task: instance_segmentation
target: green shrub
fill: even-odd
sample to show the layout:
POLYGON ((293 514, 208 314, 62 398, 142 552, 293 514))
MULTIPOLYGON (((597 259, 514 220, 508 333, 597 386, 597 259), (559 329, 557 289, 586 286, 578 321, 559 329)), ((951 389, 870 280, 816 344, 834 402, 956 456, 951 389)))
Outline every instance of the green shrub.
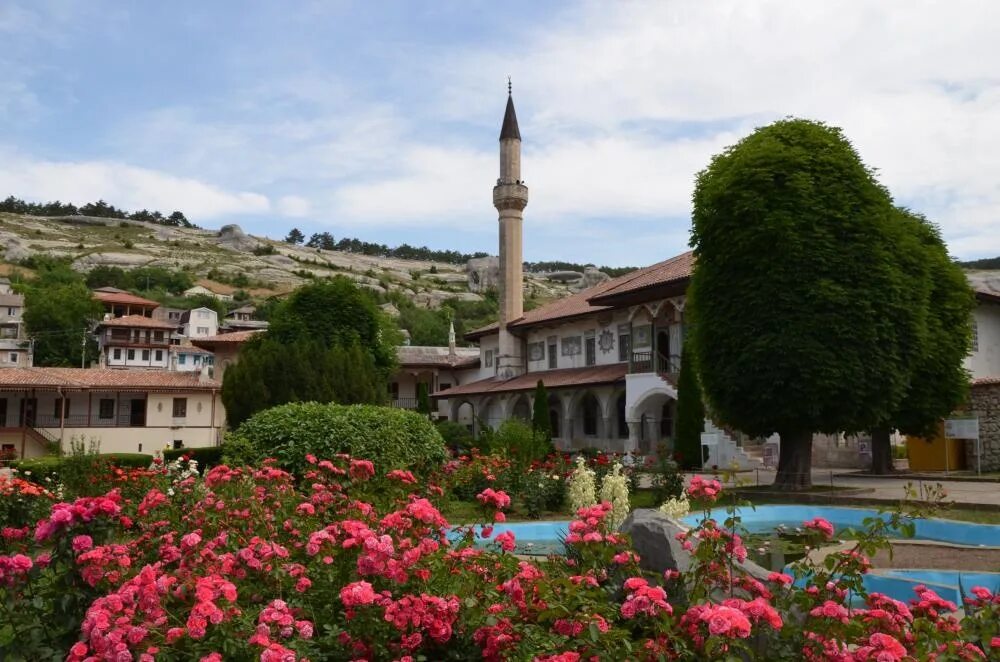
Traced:
POLYGON ((306 466, 306 454, 312 454, 321 459, 329 458, 338 453, 348 453, 353 457, 371 460, 379 472, 400 468, 421 472, 438 467, 447 458, 444 441, 432 423, 425 417, 415 412, 371 405, 342 405, 310 402, 281 405, 255 414, 242 424, 225 444, 224 456, 256 465, 267 458, 276 458, 280 467, 300 473, 306 466))
POLYGON ((210 447, 203 447, 172 449, 167 449, 162 452, 164 462, 169 463, 177 459, 185 456, 198 462, 198 466, 199 470, 213 467, 223 462, 223 446, 212 446, 210 447))
POLYGON ((510 419, 503 422, 493 435, 490 443, 494 450, 506 454, 514 463, 524 466, 528 465, 534 460, 544 458, 548 450, 547 441, 535 434, 529 424, 519 419, 510 419))
POLYGON ((436 426, 444 441, 447 448, 455 452, 466 452, 475 446, 473 437, 470 431, 463 425, 455 421, 442 420, 437 423, 436 426))
POLYGON ((109 453, 99 455, 98 458, 114 466, 121 468, 148 468, 152 463, 155 457, 149 454, 135 453, 109 453))
POLYGON ((63 457, 59 456, 42 456, 44 457, 29 458, 11 461, 9 466, 27 479, 40 484, 46 485, 46 478, 50 478, 54 482, 59 481, 59 470, 62 464, 63 457))
POLYGON ((655 503, 660 504, 672 498, 679 497, 684 491, 683 477, 676 462, 671 458, 669 449, 662 443, 658 448, 657 462, 652 469, 651 486, 653 490, 655 503))

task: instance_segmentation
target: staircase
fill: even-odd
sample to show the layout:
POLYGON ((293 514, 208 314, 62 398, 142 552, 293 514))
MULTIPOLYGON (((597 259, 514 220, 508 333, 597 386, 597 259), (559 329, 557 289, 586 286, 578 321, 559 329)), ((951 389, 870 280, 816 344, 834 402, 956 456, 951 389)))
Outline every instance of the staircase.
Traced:
POLYGON ((741 469, 756 469, 763 468, 762 456, 763 452, 761 448, 752 449, 745 449, 739 446, 734 438, 727 432, 717 427, 710 420, 706 420, 704 433, 702 435, 702 442, 712 444, 708 447, 710 455, 705 464, 709 466, 716 464, 720 470, 735 464, 741 469))

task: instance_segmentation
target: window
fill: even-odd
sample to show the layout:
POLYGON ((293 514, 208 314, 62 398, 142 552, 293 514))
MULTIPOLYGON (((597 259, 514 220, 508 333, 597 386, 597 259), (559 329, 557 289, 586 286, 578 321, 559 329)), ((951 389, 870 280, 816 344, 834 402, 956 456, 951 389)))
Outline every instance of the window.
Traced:
POLYGON ((180 318, 180 313, 175 311, 170 311, 172 312, 168 312, 168 319, 171 320, 179 320, 180 318))
POLYGON ((181 365, 185 365, 186 363, 187 355, 185 354, 178 354, 178 364, 181 365))
POLYGON ((558 360, 557 351, 557 342, 554 337, 549 339, 547 344, 548 352, 548 369, 556 369, 558 360))
POLYGON ((628 362, 631 349, 631 334, 629 325, 620 325, 618 329, 619 337, 619 362, 628 362))
POLYGON ((162 331, 156 331, 153 333, 153 337, 154 341, 162 342, 164 339, 164 335, 162 331))
POLYGON ((9 361, 12 363, 17 363, 18 361, 18 354, 12 351, 9 355, 9 361))
POLYGON ((173 398, 173 418, 186 418, 187 406, 187 398, 173 398))
POLYGON ((155 353, 155 360, 160 363, 163 359, 163 350, 156 350, 155 353))
POLYGON ((122 355, 121 349, 117 348, 113 350, 113 356, 114 360, 120 360, 122 355))
POLYGON ((99 400, 99 419, 105 419, 103 420, 114 419, 115 400, 110 398, 103 398, 99 400))
POLYGON ((195 366, 199 366, 201 363, 201 356, 199 355, 194 355, 193 360, 193 362, 195 366))
POLYGON ((204 310, 201 310, 197 311, 197 317, 200 319, 208 319, 209 317, 209 312, 204 310))
POLYGON ((392 382, 389 387, 391 398, 396 401, 399 397, 399 384, 396 382, 392 382))
POLYGON ((146 349, 145 349, 143 350, 142 351, 142 361, 149 361, 150 357, 150 350, 146 349))
POLYGON ((7 315, 10 316, 15 316, 17 311, 17 309, 13 307, 8 307, 7 311, 7 315))
POLYGON ((438 391, 443 391, 448 389, 451 388, 451 383, 441 382, 438 386, 438 391))
POLYGON ((585 338, 585 362, 587 366, 592 366, 596 364, 596 338, 592 335, 585 338))
POLYGON ((67 416, 69 415, 70 405, 70 400, 67 398, 56 398, 54 402, 54 411, 53 416, 58 419, 61 416, 60 411, 62 407, 62 415, 67 416))
POLYGON ((214 365, 214 357, 212 356, 208 356, 204 357, 204 365, 214 365))
POLYGON ((197 327, 196 331, 197 335, 208 335, 209 333, 209 328, 207 327, 197 327))
POLYGON ((135 350, 133 349, 128 349, 127 352, 127 360, 134 360, 135 358, 135 350))
POLYGON ((978 325, 977 321, 974 317, 972 321, 971 352, 979 352, 978 325))
POLYGON ((173 440, 173 449, 179 449, 183 448, 183 440, 175 440, 177 439, 173 440))
POLYGON ((492 367, 494 362, 494 350, 486 350, 484 357, 484 363, 485 367, 492 367))

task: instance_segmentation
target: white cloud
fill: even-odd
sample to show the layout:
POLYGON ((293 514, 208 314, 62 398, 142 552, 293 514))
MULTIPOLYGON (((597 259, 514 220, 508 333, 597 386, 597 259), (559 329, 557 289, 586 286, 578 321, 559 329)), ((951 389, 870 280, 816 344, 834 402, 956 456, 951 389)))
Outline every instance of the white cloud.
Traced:
POLYGON ((181 210, 192 220, 201 221, 238 213, 253 214, 267 212, 270 208, 268 197, 257 193, 227 191, 193 179, 180 177, 153 170, 112 162, 91 161, 75 162, 40 161, 21 157, 7 152, 0 161, 0 190, 14 192, 21 198, 43 201, 58 200, 80 204, 103 199, 118 207, 130 210, 145 208, 163 211, 181 210))
POLYGON ((306 217, 310 215, 311 211, 311 206, 308 200, 299 196, 294 195, 282 196, 277 202, 276 211, 280 214, 287 217, 306 217))

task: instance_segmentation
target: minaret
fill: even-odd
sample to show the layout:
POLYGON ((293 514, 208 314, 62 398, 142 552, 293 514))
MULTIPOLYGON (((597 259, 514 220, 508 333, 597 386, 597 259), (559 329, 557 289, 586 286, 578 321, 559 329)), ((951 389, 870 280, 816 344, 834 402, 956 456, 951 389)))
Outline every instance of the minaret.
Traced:
POLYGON ((511 93, 511 87, 508 79, 508 98, 500 136, 500 174, 493 192, 493 202, 499 213, 500 288, 499 295, 499 349, 497 359, 497 375, 504 379, 513 378, 525 372, 520 339, 510 332, 508 326, 523 316, 523 267, 522 234, 523 211, 528 201, 528 190, 521 180, 520 159, 521 139, 511 93))

